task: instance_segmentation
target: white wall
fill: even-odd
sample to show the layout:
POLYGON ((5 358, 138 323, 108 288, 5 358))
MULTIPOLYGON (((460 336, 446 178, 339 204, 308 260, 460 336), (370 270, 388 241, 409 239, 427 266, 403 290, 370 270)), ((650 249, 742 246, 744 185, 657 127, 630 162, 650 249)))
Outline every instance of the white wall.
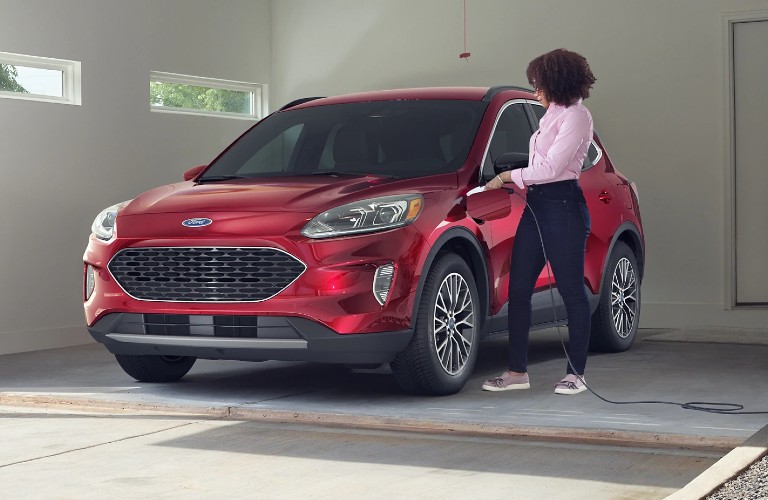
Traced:
POLYGON ((602 0, 514 2, 507 0, 468 0, 468 62, 457 57, 464 50, 461 0, 133 0, 0 0, 0 51, 83 61, 82 107, 0 98, 0 354, 88 342, 81 309, 81 257, 94 215, 108 204, 130 198, 152 186, 177 180, 186 168, 206 162, 250 124, 246 121, 153 113, 148 110, 148 74, 152 70, 271 84, 271 109, 297 97, 410 86, 525 84, 524 69, 530 59, 552 48, 566 47, 586 55, 599 81, 588 104, 616 166, 639 183, 647 240, 648 269, 644 289, 642 326, 704 326, 765 327, 768 310, 726 311, 726 204, 726 43, 723 17, 726 13, 768 9, 768 0, 602 0))
POLYGON ((179 180, 187 168, 208 162, 214 155, 250 125, 250 121, 154 113, 149 110, 148 82, 150 70, 270 84, 270 3, 266 0, 230 0, 215 2, 200 0, 0 0, 0 51, 82 61, 82 107, 7 99, 0 100, 0 354, 89 342, 82 311, 82 256, 94 216, 107 205, 131 198, 149 187, 179 180))
POLYGON ((727 133, 726 46, 724 14, 768 8, 767 0, 545 0, 522 2, 503 0, 468 0, 468 62, 457 58, 463 50, 463 2, 457 0, 278 0, 272 2, 272 96, 273 108, 297 97, 414 86, 526 84, 524 72, 530 59, 551 49, 565 47, 586 55, 598 80, 592 96, 586 103, 592 111, 596 125, 617 168, 638 182, 647 240, 647 265, 641 325, 645 327, 731 326, 765 328, 768 310, 726 310, 727 195, 723 186, 727 175, 726 144, 727 133))

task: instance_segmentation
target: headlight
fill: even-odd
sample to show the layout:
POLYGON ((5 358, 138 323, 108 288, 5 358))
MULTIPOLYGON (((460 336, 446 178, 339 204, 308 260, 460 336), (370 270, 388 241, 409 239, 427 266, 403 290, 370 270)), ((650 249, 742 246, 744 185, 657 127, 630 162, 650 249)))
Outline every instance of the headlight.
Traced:
POLYGON ((105 240, 109 240, 115 235, 115 222, 119 209, 128 204, 132 200, 130 200, 108 207, 99 214, 94 221, 91 228, 92 232, 98 239, 105 240))
POLYGON ((325 238, 370 232, 400 227, 411 223, 418 217, 423 205, 423 197, 419 195, 397 195, 365 200, 334 208, 315 217, 307 223, 300 233, 305 236, 311 238, 325 238))

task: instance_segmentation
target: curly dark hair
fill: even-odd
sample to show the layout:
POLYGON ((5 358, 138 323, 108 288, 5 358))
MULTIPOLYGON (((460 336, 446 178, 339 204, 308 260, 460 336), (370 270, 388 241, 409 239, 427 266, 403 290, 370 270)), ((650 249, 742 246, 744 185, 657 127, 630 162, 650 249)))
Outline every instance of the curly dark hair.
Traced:
POLYGON ((580 98, 585 99, 589 97, 589 90, 596 81, 587 61, 582 55, 563 49, 556 49, 532 60, 527 67, 526 75, 530 84, 542 91, 548 100, 560 105, 569 106, 580 98))

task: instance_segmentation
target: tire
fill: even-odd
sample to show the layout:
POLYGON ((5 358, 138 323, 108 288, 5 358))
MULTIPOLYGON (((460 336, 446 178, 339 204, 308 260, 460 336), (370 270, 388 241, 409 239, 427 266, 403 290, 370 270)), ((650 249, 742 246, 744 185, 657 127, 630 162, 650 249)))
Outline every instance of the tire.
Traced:
POLYGON ((438 256, 426 278, 417 314, 413 338, 408 345, 390 364, 393 373, 400 387, 407 392, 425 395, 443 395, 454 394, 463 388, 472 373, 476 361, 480 335, 479 298, 474 278, 466 262, 456 254, 448 253, 438 256))
POLYGON ((189 372, 196 360, 196 357, 186 356, 180 356, 174 357, 170 356, 148 355, 122 355, 116 354, 115 356, 122 369, 130 376, 141 382, 169 382, 176 381, 180 379, 189 372))
POLYGON ((598 306, 592 317, 592 324, 590 336, 590 350, 594 352, 620 352, 628 350, 632 345, 637 333, 641 303, 641 293, 637 261, 633 252, 625 243, 618 241, 614 247, 607 265, 601 288, 601 294, 598 306))

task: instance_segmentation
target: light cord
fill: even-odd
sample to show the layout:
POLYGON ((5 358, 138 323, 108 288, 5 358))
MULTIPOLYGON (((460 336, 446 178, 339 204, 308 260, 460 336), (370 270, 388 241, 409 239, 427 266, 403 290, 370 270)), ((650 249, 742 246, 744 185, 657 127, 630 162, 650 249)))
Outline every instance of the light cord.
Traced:
POLYGON ((554 293, 554 288, 550 269, 547 264, 548 260, 542 234, 538 220, 533 210, 525 198, 521 194, 510 188, 506 188, 509 192, 520 196, 533 217, 539 237, 547 271, 548 284, 554 320, 565 356, 571 369, 581 382, 594 396, 607 403, 619 405, 646 404, 654 404, 678 406, 685 410, 700 411, 710 413, 733 415, 747 415, 768 414, 768 411, 744 411, 744 406, 740 404, 712 402, 690 402, 684 403, 665 401, 646 400, 632 401, 614 401, 606 398, 597 393, 593 388, 588 385, 582 375, 577 372, 568 354, 563 335, 558 322, 554 293))

